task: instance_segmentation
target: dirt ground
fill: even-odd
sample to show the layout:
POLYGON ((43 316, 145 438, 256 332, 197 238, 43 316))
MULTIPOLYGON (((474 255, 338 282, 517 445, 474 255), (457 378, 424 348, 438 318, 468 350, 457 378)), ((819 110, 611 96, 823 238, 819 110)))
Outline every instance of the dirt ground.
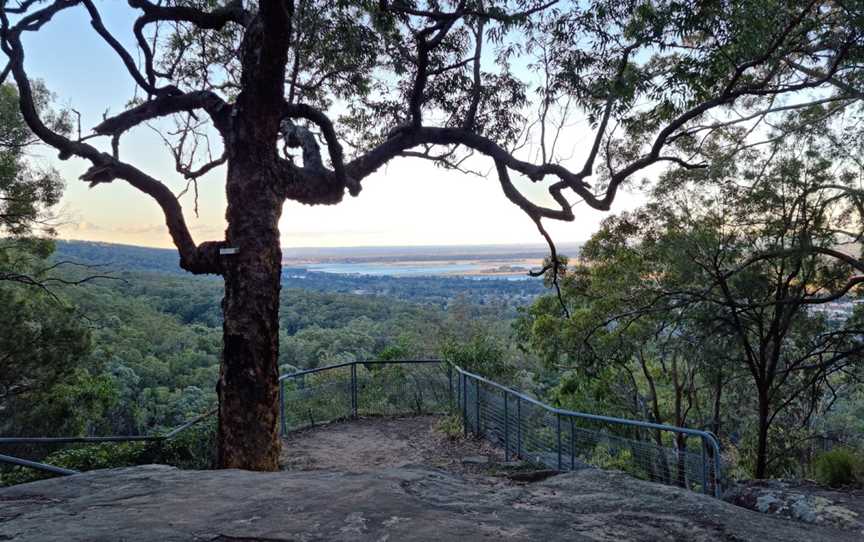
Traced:
POLYGON ((464 439, 451 439, 435 428, 439 416, 410 416, 406 417, 372 417, 349 421, 336 422, 294 432, 284 440, 281 462, 284 470, 335 470, 351 472, 364 472, 390 467, 399 467, 409 465, 424 465, 464 474, 478 474, 489 466, 482 463, 482 458, 488 458, 490 465, 504 461, 503 451, 482 440, 472 438, 464 439))

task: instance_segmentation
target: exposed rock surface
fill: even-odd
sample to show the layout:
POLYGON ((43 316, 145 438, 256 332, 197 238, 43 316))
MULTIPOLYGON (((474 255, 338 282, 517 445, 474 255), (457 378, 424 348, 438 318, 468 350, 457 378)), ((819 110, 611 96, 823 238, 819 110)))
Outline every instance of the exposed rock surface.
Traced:
POLYGON ((585 470, 561 475, 530 485, 501 485, 481 484, 460 474, 423 466, 409 466, 354 473, 323 470, 273 473, 237 471, 181 471, 162 465, 92 472, 65 478, 41 481, 0 490, 0 540, 33 541, 109 541, 265 540, 269 541, 344 540, 405 541, 418 540, 450 540, 693 541, 757 541, 764 542, 861 541, 860 533, 796 522, 746 510, 722 501, 679 489, 638 481, 620 473, 585 470))
POLYGON ((808 523, 830 525, 857 532, 864 541, 864 490, 858 489, 835 490, 810 482, 800 481, 766 480, 754 480, 737 484, 725 492, 723 499, 734 504, 764 513, 790 518, 808 523))
POLYGON ((474 439, 452 439, 435 430, 435 425, 441 417, 423 415, 399 417, 373 417, 322 425, 289 434, 283 445, 282 463, 285 470, 319 470, 330 469, 342 471, 359 472, 416 464, 431 466, 462 474, 478 473, 493 464, 498 464, 504 460, 503 451, 484 440, 474 439))

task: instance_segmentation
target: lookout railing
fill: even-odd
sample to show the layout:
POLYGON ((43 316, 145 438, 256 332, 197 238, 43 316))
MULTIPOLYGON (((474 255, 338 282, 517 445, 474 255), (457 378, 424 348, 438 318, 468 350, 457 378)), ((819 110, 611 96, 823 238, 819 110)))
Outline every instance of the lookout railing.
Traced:
MULTIPOLYGON (((465 435, 474 434, 503 448, 506 460, 521 459, 561 471, 594 468, 621 470, 639 478, 721 496, 721 463, 718 439, 710 432, 687 428, 578 412, 555 408, 525 394, 440 360, 396 360, 351 362, 295 372, 279 377, 280 427, 283 436, 300 429, 335 420, 377 415, 447 413, 461 417, 465 435)), ((0 437, 0 445, 30 445, 169 440, 212 414, 211 410, 165 434, 151 436, 62 437, 0 437)), ((76 471, 7 455, 0 454, 0 462, 62 475, 76 474, 76 471)))
MULTIPOLYGON (((53 446, 75 444, 94 444, 140 442, 156 443, 170 441, 194 425, 208 418, 216 413, 215 408, 194 417, 174 428, 162 434, 152 435, 121 435, 77 437, 0 437, 0 449, 5 446, 53 446)), ((10 455, 0 454, 0 463, 10 464, 15 466, 33 469, 60 475, 70 475, 80 473, 78 471, 10 455)))
POLYGON ((300 371, 280 377, 280 417, 283 436, 295 430, 330 421, 374 415, 450 413, 461 417, 465 435, 474 434, 503 448, 506 460, 523 459, 560 471, 595 468, 621 470, 639 478, 698 491, 720 497, 721 466, 719 442, 715 435, 706 431, 572 411, 555 408, 525 394, 440 360, 397 360, 352 362, 300 371))

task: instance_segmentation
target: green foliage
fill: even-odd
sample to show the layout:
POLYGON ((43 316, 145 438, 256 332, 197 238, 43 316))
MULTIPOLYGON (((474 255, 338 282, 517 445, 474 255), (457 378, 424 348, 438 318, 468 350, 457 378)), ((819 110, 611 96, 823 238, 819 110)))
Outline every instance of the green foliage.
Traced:
POLYGON ((848 486, 856 483, 864 483, 864 460, 860 452, 845 448, 835 448, 817 456, 814 463, 814 470, 816 478, 819 482, 834 487, 848 486))
MULTIPOLYGON (((150 445, 149 443, 131 442, 127 443, 104 443, 78 446, 51 453, 42 461, 53 466, 82 471, 122 467, 141 464, 141 459, 150 445)), ((17 467, 10 472, 2 474, 0 481, 3 485, 11 485, 29 482, 55 476, 46 472, 17 467)))
POLYGON ((341 419, 351 415, 351 376, 350 367, 343 367, 338 369, 309 374, 303 377, 287 380, 284 385, 284 409, 286 424, 289 430, 297 428, 341 419))
POLYGON ((86 425, 90 415, 101 411, 112 401, 110 391, 106 390, 104 378, 98 376, 99 365, 88 363, 86 354, 90 346, 90 334, 74 310, 62 305, 45 293, 22 288, 0 282, 0 327, 3 331, 0 335, 0 410, 0 434, 21 434, 22 430, 39 432, 49 429, 53 433, 76 430, 86 425))
POLYGON ((633 454, 629 449, 613 447, 605 443, 599 443, 593 449, 587 461, 590 464, 602 469, 611 470, 618 470, 634 474, 634 467, 633 454))
MULTIPOLYGON (((37 375, 43 382, 56 381, 56 386, 41 386, 15 404, 9 393, 0 402, 13 416, 0 417, 3 434, 60 435, 158 434, 213 406, 221 345, 221 319, 218 300, 222 294, 221 282, 205 278, 160 273, 124 272, 117 275, 125 280, 88 282, 85 286, 55 288, 65 304, 0 287, 0 294, 15 311, 0 311, 0 323, 17 333, 0 335, 0 345, 12 352, 20 346, 20 363, 0 365, 0 377, 12 379, 11 373, 37 375)), ((289 289, 283 290, 280 370, 286 372, 350 360, 435 357, 445 337, 464 338, 463 332, 496 334, 489 344, 502 344, 507 327, 492 322, 488 315, 497 315, 493 307, 478 307, 465 300, 458 300, 459 317, 440 308, 379 297, 289 289)), ((428 377, 400 367, 357 366, 363 383, 361 403, 380 412, 416 412, 432 405, 445 405, 441 387, 430 389, 426 384, 428 377)), ((325 387, 333 392, 321 395, 312 406, 313 422, 349 415, 348 374, 311 376, 306 385, 325 387)), ((183 432, 176 440, 164 444, 158 455, 151 446, 148 460, 199 468, 212 463, 212 449, 180 444, 192 433, 183 432)), ((121 246, 117 253, 123 264, 161 269, 161 254, 121 246)), ((105 252, 83 243, 60 243, 67 252, 71 245, 82 251, 59 256, 91 263, 87 258, 105 258, 105 252)), ((289 425, 309 422, 309 412, 291 404, 292 386, 287 382, 289 425)), ((58 269, 59 277, 75 281, 88 271, 84 268, 58 269)), ((23 455, 42 461, 51 450, 33 450, 23 455)), ((476 351, 498 353, 487 346, 476 351)))
POLYGON ((83 368, 79 367, 64 381, 52 386, 37 398, 31 396, 26 398, 26 403, 19 399, 18 405, 26 404, 28 408, 15 418, 15 423, 25 428, 28 434, 49 435, 66 435, 99 434, 112 430, 111 425, 106 419, 109 413, 118 406, 119 394, 111 377, 106 374, 96 374, 83 368))
POLYGON ((444 344, 441 350, 443 359, 458 366, 467 371, 504 383, 509 382, 516 376, 517 368, 509 363, 505 348, 494 338, 486 335, 477 335, 465 342, 449 341, 444 344))
POLYGON ((215 416, 211 416, 206 420, 198 423, 181 432, 170 440, 159 442, 148 450, 148 454, 140 459, 149 463, 159 463, 171 465, 184 469, 211 469, 216 463, 216 442, 217 424, 215 416))
POLYGON ((457 414, 450 414, 437 420, 434 427, 435 431, 445 436, 449 440, 453 441, 462 439, 464 436, 464 428, 462 416, 457 414))
POLYGON ((840 387, 844 396, 853 395, 864 361, 861 309, 846 318, 829 318, 812 309, 829 294, 842 295, 850 286, 847 279, 858 272, 846 256, 835 257, 835 248, 864 233, 856 175, 829 159, 833 151, 824 140, 790 137, 764 152, 750 151, 730 160, 721 153, 714 154, 710 169, 672 170, 661 177, 644 208, 607 218, 574 262, 558 277, 566 312, 557 295, 544 296, 524 311, 515 328, 519 340, 559 377, 549 393, 557 403, 573 408, 680 425, 710 428, 737 447, 738 467, 758 476, 798 474, 812 453, 810 436, 822 429, 848 434, 830 421, 830 410, 848 412, 844 417, 854 425, 854 403, 833 394, 840 387))
POLYGON ((589 371, 574 369, 561 373, 557 384, 546 393, 549 398, 556 406, 570 410, 585 412, 604 413, 605 415, 627 417, 632 416, 632 406, 620 392, 621 370, 617 367, 611 365, 596 367, 589 371))
MULTIPOLYGON (((13 85, 7 83, 0 86, 0 162, 0 236, 23 237, 36 233, 53 234, 53 229, 47 221, 47 211, 59 202, 64 183, 54 169, 39 169, 28 157, 28 150, 34 137, 24 121, 18 105, 18 93, 13 85)), ((41 84, 36 84, 33 89, 38 110, 46 110, 51 96, 41 84)), ((68 130, 68 117, 47 111, 46 120, 61 132, 68 130)))
MULTIPOLYGON (((41 462, 55 466, 84 472, 89 470, 115 468, 157 463, 170 465, 186 469, 209 469, 215 464, 215 447, 216 422, 212 419, 196 424, 168 441, 105 443, 78 445, 48 454, 41 462)), ((0 475, 0 486, 20 484, 55 476, 49 473, 28 468, 16 467, 0 475)))

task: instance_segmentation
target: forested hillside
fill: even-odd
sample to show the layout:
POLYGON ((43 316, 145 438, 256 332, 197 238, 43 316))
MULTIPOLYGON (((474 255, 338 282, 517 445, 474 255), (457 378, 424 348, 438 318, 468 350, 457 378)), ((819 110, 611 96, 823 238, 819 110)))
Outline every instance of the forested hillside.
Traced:
MULTIPOLYGON (((68 282, 99 275, 84 284, 51 286, 56 299, 43 301, 61 307, 82 334, 82 348, 50 363, 74 363, 80 370, 79 381, 64 383, 62 390, 36 390, 19 398, 20 409, 1 424, 3 434, 60 434, 84 430, 93 433, 144 434, 181 423, 214 403, 220 350, 222 282, 213 278, 176 274, 173 251, 88 243, 59 243, 53 260, 86 265, 62 265, 52 273, 68 282), (46 416, 31 416, 32 410, 23 404, 53 404, 52 423, 46 423, 46 416), (44 394, 62 394, 64 406, 44 394)), ((402 290, 400 297, 427 301, 418 303, 380 295, 340 293, 341 289, 356 289, 355 277, 319 274, 313 279, 318 289, 300 289, 313 281, 287 278, 280 299, 280 367, 282 372, 357 359, 372 359, 386 352, 404 357, 438 357, 445 346, 476 340, 496 345, 503 353, 508 347, 509 323, 516 313, 512 303, 483 304, 471 302, 484 294, 485 283, 498 284, 498 296, 512 284, 507 281, 481 281, 445 278, 389 279, 402 290), (440 285, 435 293, 415 293, 427 283, 440 285), (446 292, 446 303, 428 301, 432 297, 444 296, 446 292)))
MULTIPOLYGON (((280 300, 280 372, 364 359, 443 357, 567 408, 713 430, 723 439, 728 472, 746 478, 756 467, 759 419, 756 396, 736 362, 735 331, 723 327, 723 307, 688 298, 685 310, 667 309, 659 315, 643 304, 653 296, 668 297, 653 282, 640 282, 638 276, 659 265, 667 269, 666 280, 705 280, 690 276, 689 266, 705 239, 686 237, 687 230, 666 231, 663 223, 652 224, 652 244, 627 247, 615 244, 638 235, 628 214, 610 220, 585 248, 586 262, 568 264, 560 278, 561 297, 538 282, 427 277, 415 278, 369 277, 302 272, 306 278, 286 277, 280 300), (370 278, 393 295, 349 292, 370 278), (686 247, 690 256, 679 263, 674 256, 686 247), (500 299, 486 302, 490 290, 500 299), (546 293, 528 296, 525 288, 546 293)), ((7 391, 0 403, 5 413, 0 431, 4 435, 153 434, 179 424, 215 405, 220 350, 222 282, 214 278, 174 273, 171 251, 88 243, 61 243, 49 262, 35 252, 26 260, 32 270, 46 269, 44 289, 0 283, 0 292, 16 310, 0 316, 7 332, 3 348, 19 372, 2 374, 7 391)), ((860 416, 864 391, 857 383, 860 355, 860 312, 837 321, 802 306, 783 355, 803 359, 799 378, 776 390, 774 406, 782 415, 770 430, 765 455, 770 475, 812 475, 821 450, 861 446, 860 416), (829 351, 833 352, 837 370, 812 366, 829 351)), ((144 460, 135 446, 64 451, 50 459, 73 465, 105 466, 144 460)), ((212 423, 177 445, 181 451, 159 460, 202 467, 211 460, 212 423)), ((37 458, 52 450, 29 450, 37 458)), ((844 297, 859 306, 856 295, 844 297)))

